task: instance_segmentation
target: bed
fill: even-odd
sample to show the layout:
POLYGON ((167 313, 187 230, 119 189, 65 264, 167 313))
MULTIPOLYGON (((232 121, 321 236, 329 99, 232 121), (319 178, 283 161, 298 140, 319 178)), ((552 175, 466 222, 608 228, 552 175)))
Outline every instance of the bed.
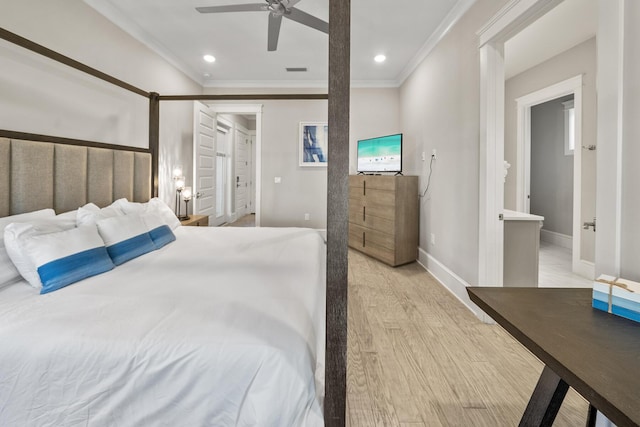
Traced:
MULTIPOLYGON (((237 95, 164 95, 143 90, 0 27, 1 39, 145 98, 149 100, 149 141, 147 149, 130 149, 107 144, 0 128, 0 218, 52 206, 59 213, 92 201, 102 207, 119 198, 144 202, 159 192, 160 101, 328 99, 329 155, 333 158, 328 167, 328 225, 326 242, 308 230, 259 231, 255 245, 274 245, 276 240, 287 240, 287 249, 272 249, 274 253, 297 255, 299 262, 291 266, 291 271, 305 271, 302 282, 314 288, 316 265, 308 264, 315 249, 289 246, 293 241, 314 240, 322 247, 320 289, 294 293, 276 282, 274 295, 244 307, 226 292, 232 288, 217 283, 227 304, 238 309, 228 320, 214 317, 230 310, 210 310, 226 304, 224 299, 206 304, 208 287, 189 298, 182 292, 194 286, 192 267, 204 264, 194 255, 193 242, 181 251, 183 262, 156 281, 142 272, 155 269, 139 265, 132 274, 147 278, 136 283, 114 271, 85 280, 87 284, 115 277, 110 286, 75 286, 37 297, 19 282, 0 289, 1 330, 8 333, 0 338, 0 370, 7 359, 17 370, 6 369, 11 380, 0 385, 9 389, 0 390, 0 425, 33 421, 33 425, 150 425, 212 425, 268 425, 266 421, 251 422, 264 414, 255 412, 271 406, 269 413, 284 417, 272 425, 310 425, 345 426, 346 399, 347 291, 347 189, 349 134, 349 60, 350 2, 330 0, 330 19, 334 22, 329 33, 329 96, 313 94, 237 95), (268 359, 253 358, 253 363, 270 360, 264 367, 276 366, 276 357, 283 357, 279 367, 293 367, 293 376, 300 375, 289 395, 273 383, 260 387, 259 376, 250 376, 250 393, 238 400, 229 393, 236 384, 206 384, 208 391, 226 400, 220 410, 226 406, 243 405, 243 419, 197 421, 213 412, 205 402, 196 407, 194 389, 199 376, 153 384, 154 366, 119 349, 123 358, 108 360, 90 333, 133 338, 137 317, 141 316, 139 331, 143 338, 155 338, 162 326, 169 326, 174 338, 199 337, 202 341, 207 330, 227 344, 236 327, 241 329, 249 343, 267 343, 268 359), (187 308, 189 299, 193 305, 221 322, 213 332, 194 317, 184 331, 177 331, 178 314, 152 307, 152 297, 160 298, 167 277, 175 279, 166 285, 178 293, 159 300, 187 308), (80 346, 115 369, 95 369, 83 378, 100 384, 105 393, 92 396, 100 403, 77 407, 87 400, 72 398, 92 385, 70 380, 91 364, 83 359, 72 368, 54 360, 70 361, 80 346), (132 293, 113 304, 91 308, 96 302, 87 289, 104 292, 121 288, 132 293), (25 340, 32 336, 31 311, 45 315, 38 326, 49 331, 48 335, 35 330, 36 340, 29 345, 25 340), (51 345, 75 332, 83 333, 79 340, 53 354, 51 345), (47 365, 47 371, 60 374, 60 381, 50 382, 53 378, 27 375, 19 368, 41 370, 47 365), (79 314, 67 317, 45 302, 60 299, 79 314), (65 409, 61 405, 57 421, 48 419, 55 401, 73 402, 65 409), (147 405, 142 398, 125 391, 152 390, 155 400, 147 405), (56 144, 56 148, 32 151, 34 141, 56 144), (120 364, 142 366, 132 378, 123 378, 132 372, 120 364), (12 147, 17 140, 24 140, 24 150, 12 147), (91 331, 88 319, 96 319, 97 331, 91 331), (110 321, 109 309, 122 316, 110 321), (294 401, 303 404, 296 409, 288 407, 294 401), (46 409, 35 396, 45 397, 46 409), (145 318, 144 312, 156 314, 154 319, 145 318), (2 138, 12 139, 9 149, 2 138), (313 295, 317 298, 309 309, 308 304, 313 295), (102 149, 117 150, 108 155, 102 149), (118 411, 130 411, 125 418, 118 411), (263 233, 283 233, 280 237, 263 233), (283 322, 285 318, 293 322, 287 326, 283 322), (246 309, 247 317, 238 316, 246 309), (191 401, 192 407, 180 405, 191 401), (18 381, 31 381, 30 386, 18 381), (290 292, 280 301, 284 291, 290 292), (78 179, 86 171, 88 176, 78 179)), ((178 229, 176 243, 130 263, 132 267, 148 258, 156 261, 159 271, 169 266, 173 256, 162 255, 190 240, 188 229, 178 229)), ((180 369, 191 372, 207 364, 186 366, 191 353, 185 355, 164 371, 175 375, 180 369)), ((255 283, 238 292, 259 293, 266 288, 255 283)), ((213 263, 216 273, 231 274, 226 265, 213 263)), ((229 231, 207 231, 208 241, 217 242, 215 234, 229 231)), ((279 263, 261 264, 271 275, 279 263)), ((234 247, 236 237, 220 235, 234 247)), ((247 279, 244 262, 238 273, 247 279)), ((203 382, 213 381, 199 370, 203 382)), ((249 241, 238 249, 248 250, 249 241)), ((198 356, 211 360, 206 352, 198 356)), ((230 267, 235 261, 225 258, 230 267)), ((224 257, 232 251, 221 250, 224 257)), ((188 308, 182 316, 189 318, 188 308)))
MULTIPOLYGON (((6 268, 0 275, 0 426, 144 426, 149 425, 256 426, 323 426, 325 338, 326 244, 319 231, 301 228, 182 227, 171 210, 158 198, 151 198, 151 156, 143 150, 130 151, 129 147, 100 147, 0 138, 0 171, 4 172, 0 203, 0 268, 7 259, 11 233, 6 232, 24 225, 62 222, 64 233, 86 227, 86 216, 118 211, 118 218, 134 218, 156 206, 164 215, 164 227, 175 236, 175 240, 96 275, 44 294, 19 277, 4 283, 6 268)), ((100 220, 92 227, 102 232, 100 220)))
POLYGON ((324 308, 325 288, 324 241, 316 231, 305 229, 258 229, 178 227, 175 231, 176 241, 159 250, 141 256, 110 271, 42 296, 24 281, 0 289, 0 426, 79 425, 116 426, 175 425, 248 426, 322 426, 322 406, 324 347, 324 308))

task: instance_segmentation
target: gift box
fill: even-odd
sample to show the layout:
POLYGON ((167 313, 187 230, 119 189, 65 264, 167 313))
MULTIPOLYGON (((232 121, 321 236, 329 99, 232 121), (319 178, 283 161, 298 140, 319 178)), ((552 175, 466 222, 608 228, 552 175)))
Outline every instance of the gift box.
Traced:
POLYGON ((597 309, 635 321, 640 323, 640 283, 616 277, 604 275, 600 275, 595 281, 593 285, 593 289, 592 306, 597 309))

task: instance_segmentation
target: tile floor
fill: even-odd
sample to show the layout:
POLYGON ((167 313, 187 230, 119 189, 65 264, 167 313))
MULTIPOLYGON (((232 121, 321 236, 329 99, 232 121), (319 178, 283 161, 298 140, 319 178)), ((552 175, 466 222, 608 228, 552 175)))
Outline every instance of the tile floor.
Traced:
POLYGON ((585 287, 590 288, 592 285, 592 281, 581 276, 571 273, 571 262, 572 254, 570 249, 564 248, 544 241, 540 241, 539 264, 539 287, 585 287))

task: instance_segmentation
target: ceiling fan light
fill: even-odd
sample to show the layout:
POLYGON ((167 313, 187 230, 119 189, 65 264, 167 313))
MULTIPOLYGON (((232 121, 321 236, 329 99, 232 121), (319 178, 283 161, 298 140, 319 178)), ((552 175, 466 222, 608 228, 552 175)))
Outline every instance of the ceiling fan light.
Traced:
POLYGON ((386 56, 382 54, 381 54, 374 56, 374 61, 378 63, 382 63, 382 62, 386 61, 386 56))
POLYGON ((204 55, 203 58, 206 62, 212 63, 215 62, 216 58, 212 55, 206 54, 208 55, 204 55))

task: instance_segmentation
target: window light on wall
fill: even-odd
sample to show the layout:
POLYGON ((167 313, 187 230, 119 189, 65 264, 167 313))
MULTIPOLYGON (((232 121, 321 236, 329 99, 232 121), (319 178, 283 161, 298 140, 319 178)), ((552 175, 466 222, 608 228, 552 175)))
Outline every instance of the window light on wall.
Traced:
POLYGON ((575 148, 575 113, 574 100, 570 100, 562 103, 564 107, 564 116, 565 140, 564 147, 565 155, 573 155, 575 148))

